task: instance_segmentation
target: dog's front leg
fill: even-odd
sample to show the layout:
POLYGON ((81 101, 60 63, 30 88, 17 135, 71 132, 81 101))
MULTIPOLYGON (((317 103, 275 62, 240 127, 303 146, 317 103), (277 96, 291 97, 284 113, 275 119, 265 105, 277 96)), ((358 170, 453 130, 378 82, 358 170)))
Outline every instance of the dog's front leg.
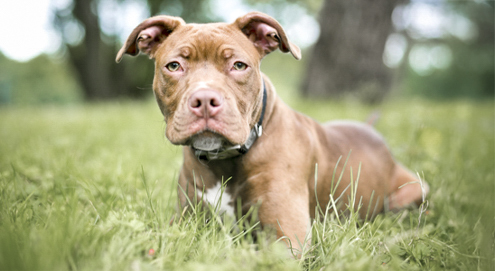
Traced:
POLYGON ((311 223, 309 211, 309 201, 308 188, 305 184, 295 185, 284 182, 279 177, 278 180, 257 178, 257 180, 250 183, 251 189, 251 202, 257 202, 261 203, 259 207, 258 216, 260 222, 263 228, 271 228, 276 230, 277 239, 281 239, 285 243, 295 256, 299 257, 305 245, 310 239, 310 229, 311 223))

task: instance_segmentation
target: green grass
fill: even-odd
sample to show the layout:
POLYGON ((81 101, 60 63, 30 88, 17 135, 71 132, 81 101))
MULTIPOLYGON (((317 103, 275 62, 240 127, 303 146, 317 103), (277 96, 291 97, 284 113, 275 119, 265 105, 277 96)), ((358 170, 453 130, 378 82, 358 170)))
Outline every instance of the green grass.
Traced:
POLYGON ((180 148, 171 145, 163 136, 164 123, 157 107, 152 101, 139 103, 130 102, 62 107, 0 107, 0 270, 440 270, 494 270, 494 116, 493 103, 476 103, 463 101, 434 103, 422 100, 390 101, 376 108, 365 106, 351 102, 320 102, 292 99, 289 104, 321 121, 339 118, 364 120, 375 108, 382 114, 376 127, 386 138, 395 156, 429 183, 431 187, 427 212, 421 216, 418 210, 411 209, 395 214, 388 213, 378 216, 374 221, 358 222, 355 217, 344 219, 331 216, 324 222, 313 223, 313 242, 306 249, 301 260, 291 259, 281 242, 269 242, 267 237, 252 241, 251 235, 240 235, 240 224, 228 219, 223 222, 216 217, 210 218, 200 212, 183 218, 180 223, 170 225, 169 221, 175 211, 177 174, 182 161, 180 148), (149 249, 155 249, 155 255, 149 255, 149 249))

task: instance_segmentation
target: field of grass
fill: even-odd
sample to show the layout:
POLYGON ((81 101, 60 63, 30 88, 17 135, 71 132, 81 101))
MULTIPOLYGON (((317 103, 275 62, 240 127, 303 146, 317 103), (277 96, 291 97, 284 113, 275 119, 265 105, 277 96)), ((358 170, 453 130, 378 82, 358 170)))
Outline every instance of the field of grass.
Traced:
POLYGON ((382 116, 376 126, 386 138, 395 156, 429 183, 431 188, 426 213, 411 209, 396 214, 388 213, 380 215, 373 221, 360 222, 353 218, 346 220, 331 215, 325 222, 315 222, 312 229, 313 239, 300 260, 291 259, 281 242, 267 242, 265 237, 254 242, 249 234, 243 235, 233 220, 208 219, 201 213, 183 218, 179 223, 168 225, 175 211, 177 174, 182 160, 180 148, 172 145, 163 136, 164 122, 154 101, 110 103, 89 105, 0 108, 0 270, 494 270, 494 114, 493 101, 482 103, 463 101, 437 103, 421 100, 407 100, 389 101, 377 107, 370 107, 351 102, 319 102, 302 100, 288 103, 320 121, 341 118, 363 120, 377 108, 382 116))

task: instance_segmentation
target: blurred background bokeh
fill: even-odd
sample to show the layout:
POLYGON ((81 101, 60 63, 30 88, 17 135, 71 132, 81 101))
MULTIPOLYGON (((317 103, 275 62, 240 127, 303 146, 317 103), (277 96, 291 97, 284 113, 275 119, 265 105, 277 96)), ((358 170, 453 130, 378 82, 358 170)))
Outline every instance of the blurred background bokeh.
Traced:
POLYGON ((380 0, 373 1, 351 0, 166 0, 25 0, 9 1, 3 0, 0 11, 0 105, 45 104, 70 104, 91 101, 123 99, 144 99, 152 97, 151 85, 153 73, 153 63, 143 56, 135 58, 128 57, 119 64, 114 63, 115 55, 123 41, 138 23, 152 15, 165 14, 183 17, 186 21, 199 23, 217 21, 231 22, 248 11, 259 10, 276 18, 286 29, 290 38, 303 49, 303 60, 298 62, 286 55, 275 53, 266 58, 263 69, 270 75, 285 99, 349 98, 368 103, 377 103, 386 98, 423 97, 429 99, 468 99, 479 100, 494 99, 494 2, 481 0, 465 1, 428 1, 404 0, 400 1, 380 0))

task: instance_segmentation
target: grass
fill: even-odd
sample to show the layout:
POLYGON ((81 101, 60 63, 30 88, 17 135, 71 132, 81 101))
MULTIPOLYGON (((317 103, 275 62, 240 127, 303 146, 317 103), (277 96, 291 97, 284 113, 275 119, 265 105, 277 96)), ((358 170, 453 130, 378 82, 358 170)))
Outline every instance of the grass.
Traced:
MULTIPOLYGON (((291 259, 281 242, 269 242, 267 237, 253 241, 250 234, 242 235, 242 224, 228 219, 223 221, 200 212, 184 217, 180 223, 170 225, 169 221, 175 211, 177 174, 182 161, 180 148, 171 145, 163 136, 164 124, 155 102, 128 102, 105 104, 47 107, 0 107, 0 270, 312 270, 494 270, 494 115, 493 102, 481 103, 462 101, 435 103, 422 100, 398 100, 385 103, 379 107, 381 115, 377 128, 385 137, 397 158, 427 181, 431 187, 426 214, 412 208, 396 214, 388 213, 380 215, 373 221, 359 222, 353 215, 349 220, 330 215, 325 222, 315 222, 312 229, 313 239, 300 260, 291 259)), ((289 104, 321 121, 337 118, 365 119, 375 108, 348 102, 294 101, 289 104)))

